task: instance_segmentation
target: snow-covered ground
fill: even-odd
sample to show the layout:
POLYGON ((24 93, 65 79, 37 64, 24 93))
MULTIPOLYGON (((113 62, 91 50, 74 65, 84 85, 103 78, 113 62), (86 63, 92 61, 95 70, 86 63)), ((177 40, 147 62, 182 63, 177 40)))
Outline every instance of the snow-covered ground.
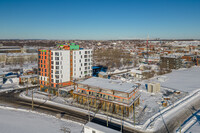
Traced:
MULTIPOLYGON (((179 116, 179 118, 184 116, 184 117, 188 115, 186 112, 190 107, 195 105, 195 104, 199 105, 200 97, 200 89, 196 89, 198 90, 194 91, 189 95, 177 102, 173 105, 172 105, 156 114, 154 116, 147 120, 143 126, 143 128, 153 132, 158 131, 163 125, 164 127, 164 122, 162 121, 165 121, 165 123, 169 123, 173 121, 175 121, 175 123, 179 120, 175 118, 178 116, 179 116), (161 116, 162 113, 162 118, 161 116)), ((199 106, 198 107, 199 109, 199 106)))
POLYGON ((200 125, 199 120, 197 123, 197 121, 193 124, 195 125, 191 125, 193 126, 189 128, 185 133, 199 133, 200 131, 200 125))
POLYGON ((0 106, 0 132, 3 133, 63 133, 63 131, 61 131, 61 129, 68 128, 70 129, 72 133, 79 133, 82 131, 83 127, 83 125, 79 123, 73 122, 68 120, 58 119, 52 116, 47 115, 45 114, 41 114, 39 113, 26 110, 12 108, 8 107, 4 107, 0 106))
POLYGON ((166 88, 162 88, 161 86, 161 92, 157 93, 150 93, 146 90, 144 85, 141 85, 140 90, 141 94, 140 99, 140 104, 136 109, 136 119, 139 125, 140 124, 145 124, 143 123, 147 121, 146 120, 150 118, 154 115, 158 113, 162 110, 166 108, 162 106, 162 102, 164 99, 164 97, 167 97, 171 99, 167 101, 167 107, 174 104, 176 102, 183 98, 188 94, 184 93, 180 93, 179 95, 174 94, 172 90, 166 88))
POLYGON ((180 127, 175 131, 178 133, 179 133, 181 129, 181 132, 186 133, 199 133, 200 129, 200 110, 199 110, 195 113, 185 121, 184 122, 181 126, 182 127, 180 127))
POLYGON ((23 63, 25 64, 20 65, 16 64, 18 65, 6 65, 2 67, 0 67, 1 71, 5 72, 10 71, 16 69, 22 69, 22 68, 24 69, 28 69, 37 68, 38 66, 37 62, 32 63, 28 62, 23 63))

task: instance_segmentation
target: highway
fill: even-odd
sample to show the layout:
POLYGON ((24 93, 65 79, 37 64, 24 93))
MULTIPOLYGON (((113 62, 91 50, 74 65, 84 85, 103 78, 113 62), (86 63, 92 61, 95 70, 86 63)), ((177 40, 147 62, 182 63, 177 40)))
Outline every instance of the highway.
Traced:
MULTIPOLYGON (((44 103, 40 103, 34 102, 34 111, 51 115, 56 116, 58 115, 59 113, 62 118, 67 119, 84 124, 86 124, 88 121, 88 115, 83 113, 78 112, 66 109, 67 108, 56 107, 52 105, 47 105, 44 103)), ((11 106, 17 108, 26 109, 31 110, 32 106, 31 102, 28 100, 26 100, 19 98, 19 93, 23 90, 17 91, 12 91, 1 93, 0 94, 0 105, 9 106, 11 106)), ((97 118, 93 118, 91 115, 91 121, 102 125, 106 126, 106 121, 102 119, 97 118)), ((121 125, 116 124, 112 123, 109 122, 109 127, 115 129, 119 131, 121 130, 121 125)), ((123 129, 123 133, 138 133, 138 131, 134 131, 134 130, 128 127, 124 127, 123 129)))

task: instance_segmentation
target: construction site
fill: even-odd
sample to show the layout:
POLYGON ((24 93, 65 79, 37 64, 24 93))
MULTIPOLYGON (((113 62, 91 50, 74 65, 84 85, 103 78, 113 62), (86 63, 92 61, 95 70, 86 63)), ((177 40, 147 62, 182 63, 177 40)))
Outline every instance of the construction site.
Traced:
POLYGON ((73 100, 77 103, 85 106, 92 109, 96 109, 96 113, 100 110, 104 112, 105 113, 115 114, 121 116, 130 117, 128 116, 133 116, 134 112, 134 107, 140 104, 140 101, 139 84, 128 83, 124 83, 121 81, 94 77, 82 81, 76 82, 75 89, 73 92, 73 100))

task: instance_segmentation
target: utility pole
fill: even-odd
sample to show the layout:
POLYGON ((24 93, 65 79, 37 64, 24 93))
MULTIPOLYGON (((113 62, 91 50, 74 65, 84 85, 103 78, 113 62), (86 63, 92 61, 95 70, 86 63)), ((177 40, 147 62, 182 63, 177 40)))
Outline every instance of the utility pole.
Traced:
POLYGON ((148 43, 149 35, 148 35, 146 44, 147 50, 147 54, 146 61, 148 65, 148 55, 149 57, 148 52, 148 43))
POLYGON ((121 123, 121 132, 123 133, 123 120, 124 110, 122 110, 121 123))
POLYGON ((88 111, 89 123, 90 121, 90 116, 89 103, 89 95, 88 98, 88 111))
POLYGON ((135 103, 132 105, 134 105, 134 109, 133 107, 134 113, 134 127, 135 125, 135 103))
POLYGON ((33 97, 33 88, 32 90, 32 112, 34 108, 33 97))
POLYGON ((108 126, 108 110, 106 106, 107 116, 107 128, 108 126))

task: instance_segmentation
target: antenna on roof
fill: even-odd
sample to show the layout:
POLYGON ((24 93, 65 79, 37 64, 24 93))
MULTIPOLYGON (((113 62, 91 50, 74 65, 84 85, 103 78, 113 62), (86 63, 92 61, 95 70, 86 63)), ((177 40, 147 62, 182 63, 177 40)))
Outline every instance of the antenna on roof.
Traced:
POLYGON ((148 34, 146 44, 147 52, 146 57, 147 55, 146 59, 146 63, 148 64, 148 44, 149 36, 148 34))

